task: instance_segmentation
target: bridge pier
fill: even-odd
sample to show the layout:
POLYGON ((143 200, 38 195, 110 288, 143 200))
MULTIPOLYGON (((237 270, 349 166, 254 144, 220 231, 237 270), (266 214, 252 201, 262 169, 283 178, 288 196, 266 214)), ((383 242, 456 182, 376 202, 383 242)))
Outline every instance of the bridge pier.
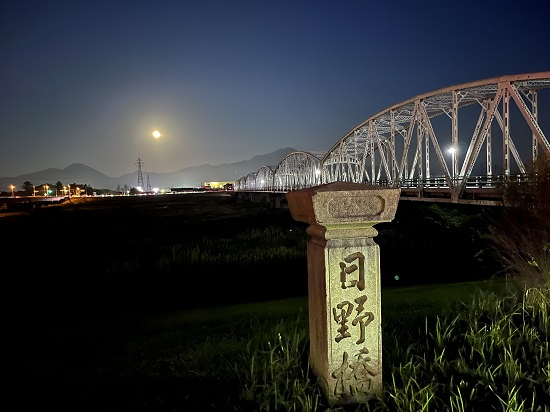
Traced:
POLYGON ((247 201, 256 204, 268 205, 271 208, 287 208, 288 206, 286 197, 286 193, 278 192, 271 192, 263 191, 257 192, 249 191, 243 192, 234 192, 234 196, 236 196, 238 201, 247 201))
POLYGON ((399 200, 400 190, 354 183, 338 182, 286 193, 293 219, 311 224, 306 230, 310 237, 307 248, 309 304, 310 364, 326 397, 331 405, 340 405, 364 402, 370 394, 381 395, 383 390, 382 372, 381 311, 380 271, 379 246, 372 240, 378 233, 372 225, 393 220, 399 200))

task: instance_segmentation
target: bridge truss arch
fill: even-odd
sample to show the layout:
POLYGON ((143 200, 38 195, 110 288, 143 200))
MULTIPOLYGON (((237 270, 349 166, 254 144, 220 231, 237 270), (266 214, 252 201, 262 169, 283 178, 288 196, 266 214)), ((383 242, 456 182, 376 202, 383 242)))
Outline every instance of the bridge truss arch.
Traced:
POLYGON ((234 183, 234 190, 237 191, 243 191, 247 190, 246 183, 246 176, 245 176, 237 179, 234 183))
POLYGON ((325 153, 317 153, 301 151, 297 151, 288 154, 282 159, 274 170, 273 181, 273 187, 275 191, 281 191, 285 192, 318 185, 322 183, 322 174, 321 159, 325 153))
POLYGON ((260 190, 262 189, 257 187, 257 182, 256 180, 257 172, 250 172, 245 176, 241 178, 236 181, 234 186, 234 190, 245 191, 253 191, 260 190))
MULTIPOLYGON (((541 91, 550 92, 550 72, 542 72, 519 75, 506 76, 456 85, 418 96, 391 107, 369 118, 354 128, 339 140, 327 153, 323 160, 323 183, 343 181, 383 185, 405 188, 413 186, 419 189, 418 195, 422 195, 422 188, 438 187, 452 201, 458 202, 469 185, 493 184, 496 178, 507 180, 514 176, 525 176, 528 171, 528 165, 533 163, 541 150, 550 157, 550 144, 539 122, 539 95, 541 91)), ((546 111, 550 113, 550 101, 546 101, 546 111)))
POLYGON ((258 171, 256 177, 256 187, 260 190, 274 191, 274 187, 273 180, 274 172, 273 167, 269 166, 262 166, 258 171))
POLYGON ((338 181, 381 185, 401 188, 403 196, 450 202, 483 203, 489 198, 499 198, 497 187, 500 181, 528 179, 530 167, 541 152, 550 157, 550 145, 548 139, 550 124, 550 71, 504 76, 455 85, 420 95, 390 107, 366 119, 341 138, 326 152, 293 152, 283 158, 275 169, 260 169, 258 181, 256 174, 236 183, 236 190, 265 190, 285 192, 338 181))

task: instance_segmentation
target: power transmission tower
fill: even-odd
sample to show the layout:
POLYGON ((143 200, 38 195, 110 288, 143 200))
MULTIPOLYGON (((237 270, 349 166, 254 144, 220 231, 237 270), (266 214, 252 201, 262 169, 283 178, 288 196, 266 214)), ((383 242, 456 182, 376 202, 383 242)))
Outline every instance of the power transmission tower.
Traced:
POLYGON ((136 164, 138 167, 138 181, 137 186, 143 190, 144 186, 143 178, 142 169, 143 162, 140 157, 139 157, 136 163, 136 164))
POLYGON ((149 174, 147 174, 147 192, 150 193, 151 191, 151 186, 149 178, 149 174))

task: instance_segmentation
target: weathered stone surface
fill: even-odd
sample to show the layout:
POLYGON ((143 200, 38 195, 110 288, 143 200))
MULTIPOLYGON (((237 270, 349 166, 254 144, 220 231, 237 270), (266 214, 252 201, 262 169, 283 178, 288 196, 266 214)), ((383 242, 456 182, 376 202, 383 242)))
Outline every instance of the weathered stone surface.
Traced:
POLYGON ((308 264, 310 349, 310 363, 330 404, 341 404, 361 402, 369 395, 382 392, 381 316, 379 247, 372 238, 378 234, 372 226, 377 223, 390 221, 394 218, 401 190, 351 183, 334 183, 287 193, 287 198, 293 219, 309 223, 308 264))

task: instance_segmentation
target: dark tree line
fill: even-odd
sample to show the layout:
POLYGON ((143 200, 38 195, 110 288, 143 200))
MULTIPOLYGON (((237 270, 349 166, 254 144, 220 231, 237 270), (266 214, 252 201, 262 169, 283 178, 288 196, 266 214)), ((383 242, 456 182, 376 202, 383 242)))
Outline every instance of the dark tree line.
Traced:
POLYGON ((529 184, 507 183, 502 187, 505 204, 500 215, 492 222, 491 231, 495 251, 506 269, 509 275, 520 280, 527 289, 533 287, 549 291, 550 287, 550 157, 542 153, 532 166, 530 172, 531 178, 529 184))

